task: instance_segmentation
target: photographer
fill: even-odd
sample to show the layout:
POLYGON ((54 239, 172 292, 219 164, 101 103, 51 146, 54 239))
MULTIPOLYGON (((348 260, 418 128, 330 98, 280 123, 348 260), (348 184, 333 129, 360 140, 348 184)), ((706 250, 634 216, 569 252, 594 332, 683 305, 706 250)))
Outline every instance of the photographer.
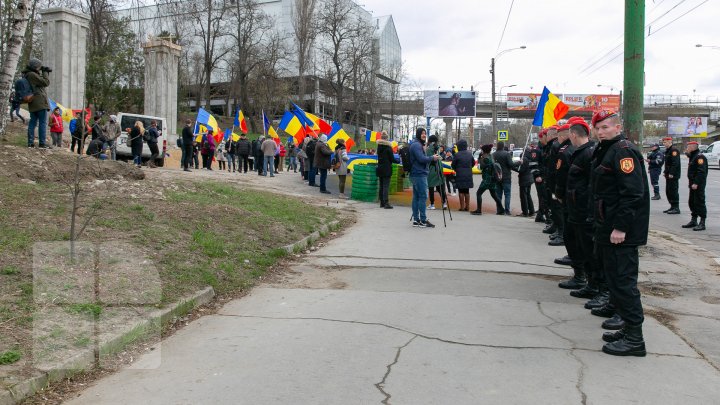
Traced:
POLYGON ((38 59, 32 57, 22 75, 27 79, 32 88, 33 94, 33 98, 28 104, 28 110, 30 114, 30 119, 28 127, 28 147, 34 147, 35 132, 35 128, 38 127, 39 148, 50 148, 46 143, 46 136, 49 106, 46 90, 50 83, 48 75, 53 70, 42 65, 42 62, 38 59))

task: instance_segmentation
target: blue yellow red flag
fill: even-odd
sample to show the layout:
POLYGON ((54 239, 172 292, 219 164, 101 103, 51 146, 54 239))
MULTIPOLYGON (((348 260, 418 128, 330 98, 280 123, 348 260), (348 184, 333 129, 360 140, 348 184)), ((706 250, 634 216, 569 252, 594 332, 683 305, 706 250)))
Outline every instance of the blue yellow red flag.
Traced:
POLYGON ((566 115, 569 110, 569 107, 561 101, 558 97, 551 93, 547 87, 544 87, 533 121, 533 125, 546 128, 556 124, 561 119, 566 115))

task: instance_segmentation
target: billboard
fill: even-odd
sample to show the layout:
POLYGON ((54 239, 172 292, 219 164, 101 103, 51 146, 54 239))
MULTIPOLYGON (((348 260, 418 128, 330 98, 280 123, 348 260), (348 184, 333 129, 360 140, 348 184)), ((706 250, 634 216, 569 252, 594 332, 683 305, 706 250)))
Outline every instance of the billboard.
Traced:
POLYGON ((707 125, 708 117, 668 117, 668 135, 674 137, 680 137, 703 138, 707 137, 707 125))
POLYGON ((476 117, 476 93, 473 91, 424 91, 424 113, 426 117, 476 117))
MULTIPOLYGON (((609 109, 619 111, 620 105, 620 95, 614 95, 576 94, 556 94, 568 107, 570 111, 587 112, 591 112, 602 109, 609 109)), ((538 93, 508 93, 507 98, 507 110, 536 110, 541 95, 538 93)))

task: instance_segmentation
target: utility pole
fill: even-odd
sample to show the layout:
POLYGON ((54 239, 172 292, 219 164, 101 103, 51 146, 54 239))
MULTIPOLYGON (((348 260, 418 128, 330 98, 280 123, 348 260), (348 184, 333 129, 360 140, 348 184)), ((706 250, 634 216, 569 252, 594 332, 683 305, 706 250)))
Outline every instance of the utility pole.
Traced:
POLYGON ((643 140, 644 76, 644 52, 645 0, 625 0, 624 57, 624 97, 622 110, 625 133, 629 140, 640 146, 643 140))
POLYGON ((495 84, 495 58, 491 58, 491 67, 490 71, 491 75, 491 93, 492 125, 492 135, 493 137, 497 136, 497 116, 496 107, 495 84))

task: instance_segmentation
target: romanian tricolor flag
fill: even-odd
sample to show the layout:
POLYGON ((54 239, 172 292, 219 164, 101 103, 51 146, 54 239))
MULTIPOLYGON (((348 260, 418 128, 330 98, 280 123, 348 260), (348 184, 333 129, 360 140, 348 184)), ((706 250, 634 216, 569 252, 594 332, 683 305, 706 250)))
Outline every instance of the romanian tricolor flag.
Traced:
POLYGON ((290 135, 294 138, 296 144, 300 144, 304 139, 306 135, 305 133, 304 126, 296 115, 291 112, 286 111, 280 121, 278 127, 290 135))
POLYGON ((310 113, 305 113, 310 120, 314 122, 312 129, 315 131, 319 131, 329 136, 332 130, 332 126, 322 119, 310 113))
POLYGON ((281 142, 280 138, 276 131, 273 129, 269 120, 263 111, 262 113, 263 119, 264 134, 271 137, 278 144, 282 143, 281 142))
POLYGON ((379 139, 381 139, 381 133, 375 131, 367 130, 366 130, 365 134, 365 138, 367 142, 375 142, 379 139))
POLYGON ((235 115, 234 124, 235 126, 240 128, 243 133, 246 134, 248 133, 247 123, 243 113, 241 109, 238 108, 238 109, 235 115))
POLYGON ((392 149, 393 153, 398 153, 398 151, 399 145, 397 141, 392 141, 391 144, 392 149))
POLYGON ((533 122, 533 125, 545 128, 555 125, 558 121, 566 115, 569 110, 569 107, 561 101, 558 97, 551 93, 547 87, 544 87, 543 92, 539 101, 533 122))
POLYGON ((67 108, 58 103, 57 103, 53 100, 48 98, 51 113, 56 107, 60 108, 61 112, 62 120, 66 122, 69 122, 74 119, 74 115, 72 109, 67 108))
POLYGON ((196 123, 193 133, 201 135, 207 132, 208 132, 208 130, 206 126, 198 123, 196 123))
POLYGON ((337 122, 334 122, 331 128, 331 132, 328 138, 327 143, 331 150, 334 150, 337 145, 337 139, 344 139, 346 148, 349 152, 354 145, 354 140, 344 131, 341 124, 337 122))
POLYGON ((218 135, 222 136, 222 133, 216 120, 211 114, 202 108, 199 108, 197 117, 196 122, 205 126, 211 130, 214 136, 218 135))

